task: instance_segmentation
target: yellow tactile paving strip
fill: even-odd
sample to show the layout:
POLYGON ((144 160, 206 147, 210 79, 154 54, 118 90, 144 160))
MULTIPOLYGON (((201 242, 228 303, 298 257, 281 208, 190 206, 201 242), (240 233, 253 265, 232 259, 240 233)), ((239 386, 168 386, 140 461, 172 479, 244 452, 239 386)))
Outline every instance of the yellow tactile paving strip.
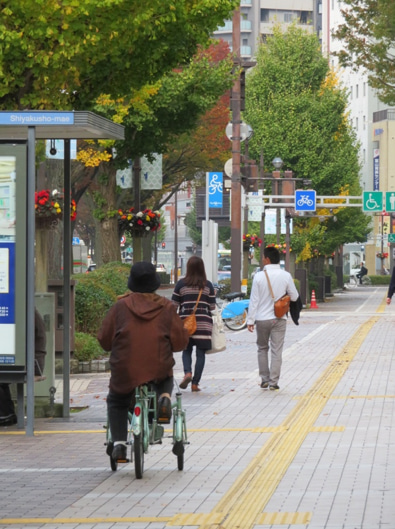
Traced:
MULTIPOLYGON (((238 527, 248 529, 261 522, 264 509, 305 439, 306 435, 310 432, 335 388, 342 377, 370 331, 380 317, 376 316, 371 318, 361 326, 348 342, 344 348, 324 371, 311 389, 300 400, 296 406, 281 425, 285 430, 274 433, 218 504, 211 514, 213 518, 198 525, 202 529, 229 529, 238 527), (218 514, 222 514, 222 519, 218 523, 218 514)), ((173 520, 169 525, 176 525, 173 520)))
MULTIPOLYGON (((312 514, 307 512, 285 513, 263 513, 265 508, 309 432, 314 431, 342 431, 342 427, 335 428, 314 426, 328 400, 364 341, 366 337, 379 318, 375 316, 362 324, 342 350, 324 371, 311 389, 300 399, 295 407, 279 427, 269 428, 245 429, 251 431, 273 433, 269 439, 211 513, 204 514, 190 513, 179 514, 172 517, 116 518, 109 517, 97 518, 66 518, 2 519, 0 523, 9 525, 54 524, 135 523, 164 523, 168 526, 197 526, 201 529, 232 529, 236 528, 251 529, 256 525, 268 524, 287 525, 308 523, 312 514)), ((98 430, 86 430, 85 433, 98 433, 98 430)), ((45 433, 63 433, 60 431, 54 431, 45 433)), ((228 429, 233 431, 238 429, 228 429)))

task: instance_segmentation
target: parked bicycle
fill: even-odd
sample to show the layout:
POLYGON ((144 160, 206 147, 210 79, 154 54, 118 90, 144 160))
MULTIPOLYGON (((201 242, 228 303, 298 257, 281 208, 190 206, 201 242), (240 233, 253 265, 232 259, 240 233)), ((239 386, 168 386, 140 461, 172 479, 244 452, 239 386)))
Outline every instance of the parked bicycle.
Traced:
POLYGON ((226 326, 231 330, 237 331, 246 328, 247 324, 248 309, 250 300, 245 298, 246 294, 242 292, 236 292, 225 294, 220 293, 222 289, 221 285, 214 285, 216 292, 217 299, 222 297, 217 303, 218 310, 226 326))
MULTIPOLYGON (((131 457, 121 461, 114 460, 111 455, 113 447, 111 432, 108 421, 106 427, 106 440, 105 444, 107 447, 106 453, 110 456, 110 465, 112 470, 116 471, 120 462, 125 463, 134 460, 135 475, 137 479, 142 479, 144 470, 144 456, 148 453, 149 445, 157 444, 161 444, 165 433, 163 425, 158 418, 157 399, 156 393, 149 385, 145 384, 138 387, 135 391, 135 404, 133 410, 129 410, 128 417, 129 426, 127 443, 131 448, 131 457)), ((182 407, 182 394, 178 391, 176 394, 176 400, 172 404, 172 417, 173 421, 172 436, 172 450, 177 458, 177 468, 181 471, 184 467, 184 460, 185 444, 187 444, 186 414, 182 407)))

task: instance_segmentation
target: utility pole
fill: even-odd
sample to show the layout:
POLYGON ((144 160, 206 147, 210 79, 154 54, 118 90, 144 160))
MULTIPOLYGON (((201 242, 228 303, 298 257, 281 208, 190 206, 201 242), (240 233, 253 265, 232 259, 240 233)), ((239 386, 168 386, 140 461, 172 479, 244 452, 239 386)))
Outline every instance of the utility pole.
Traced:
MULTIPOLYGON (((231 190, 231 289, 235 292, 241 289, 242 242, 241 225, 241 178, 240 167, 241 155, 240 151, 241 141, 240 133, 241 113, 241 91, 240 76, 239 74, 232 88, 232 167, 231 190)), ((241 65, 240 50, 240 8, 234 11, 233 17, 232 44, 235 57, 234 66, 239 71, 241 65)))

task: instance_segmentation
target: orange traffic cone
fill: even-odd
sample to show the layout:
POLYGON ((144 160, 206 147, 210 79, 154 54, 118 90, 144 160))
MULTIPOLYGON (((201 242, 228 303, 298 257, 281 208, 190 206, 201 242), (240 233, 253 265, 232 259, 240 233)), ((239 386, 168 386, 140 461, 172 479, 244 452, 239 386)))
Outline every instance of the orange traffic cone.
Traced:
POLYGON ((315 290, 312 290, 311 299, 310 309, 311 308, 318 309, 318 307, 316 301, 315 290))

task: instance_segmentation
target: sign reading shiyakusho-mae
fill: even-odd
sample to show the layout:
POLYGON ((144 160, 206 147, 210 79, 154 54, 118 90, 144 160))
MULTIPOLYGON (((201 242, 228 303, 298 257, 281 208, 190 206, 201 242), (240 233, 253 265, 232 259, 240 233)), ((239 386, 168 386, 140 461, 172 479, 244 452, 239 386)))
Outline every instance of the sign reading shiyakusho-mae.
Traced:
POLYGON ((0 112, 0 125, 42 126, 49 125, 47 126, 60 125, 74 125, 74 112, 56 112, 24 111, 22 112, 0 112))

